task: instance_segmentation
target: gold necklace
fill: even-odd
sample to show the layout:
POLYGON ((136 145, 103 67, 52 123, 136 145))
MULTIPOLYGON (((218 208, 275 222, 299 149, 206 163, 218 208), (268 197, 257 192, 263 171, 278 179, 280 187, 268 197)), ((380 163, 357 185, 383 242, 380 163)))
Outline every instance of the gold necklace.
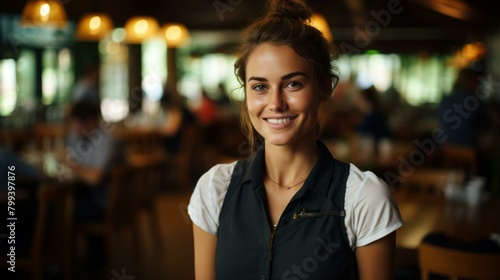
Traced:
POLYGON ((272 181, 272 182, 281 187, 283 187, 287 189, 288 190, 289 190, 294 187, 304 182, 305 182, 306 179, 303 180, 293 185, 289 186, 282 185, 278 183, 271 178, 266 174, 266 177, 272 181))

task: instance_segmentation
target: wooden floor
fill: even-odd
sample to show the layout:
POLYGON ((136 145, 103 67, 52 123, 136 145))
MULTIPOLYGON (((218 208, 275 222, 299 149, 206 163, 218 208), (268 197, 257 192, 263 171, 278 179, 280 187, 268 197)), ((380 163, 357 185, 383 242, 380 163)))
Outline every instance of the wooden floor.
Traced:
POLYGON ((187 214, 187 206, 191 193, 171 192, 158 195, 155 202, 155 206, 158 219, 154 221, 160 228, 160 241, 155 241, 150 227, 148 216, 141 213, 142 229, 141 247, 142 255, 133 254, 130 244, 130 234, 122 233, 116 242, 118 267, 111 269, 102 269, 98 271, 94 271, 77 266, 75 270, 75 280, 102 279, 108 280, 157 279, 171 279, 190 280, 194 279, 193 264, 192 224, 187 214))

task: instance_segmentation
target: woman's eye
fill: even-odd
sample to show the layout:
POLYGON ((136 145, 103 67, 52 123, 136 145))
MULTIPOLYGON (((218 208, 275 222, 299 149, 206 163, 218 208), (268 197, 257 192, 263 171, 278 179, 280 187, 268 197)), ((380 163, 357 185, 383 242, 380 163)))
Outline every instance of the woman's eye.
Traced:
POLYGON ((265 86, 260 84, 254 86, 252 86, 252 89, 256 91, 261 91, 265 90, 265 86))
POLYGON ((294 88, 298 88, 302 86, 302 84, 298 82, 297 82, 293 81, 295 82, 290 82, 287 86, 287 87, 294 88))

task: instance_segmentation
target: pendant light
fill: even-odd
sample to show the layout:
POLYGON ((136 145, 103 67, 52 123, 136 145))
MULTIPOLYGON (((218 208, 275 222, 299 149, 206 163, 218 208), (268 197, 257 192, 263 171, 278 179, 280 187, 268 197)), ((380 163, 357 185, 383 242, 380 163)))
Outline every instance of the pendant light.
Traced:
POLYGON ((114 25, 109 15, 102 13, 90 13, 84 15, 80 20, 77 26, 76 39, 82 41, 99 41, 105 38, 113 29, 114 25))
POLYGON ((172 48, 177 48, 182 46, 189 42, 190 37, 188 29, 182 24, 180 23, 171 23, 164 25, 162 28, 162 35, 166 41, 167 47, 172 48))
POLYGON ((157 35, 159 27, 158 22, 153 17, 147 16, 134 16, 128 20, 125 24, 125 28, 126 34, 125 42, 135 44, 141 44, 145 40, 157 35))
POLYGON ((23 10, 20 22, 21 27, 29 27, 52 28, 56 28, 61 29, 66 27, 68 23, 66 13, 64 7, 60 1, 56 0, 29 0, 26 4, 23 10))

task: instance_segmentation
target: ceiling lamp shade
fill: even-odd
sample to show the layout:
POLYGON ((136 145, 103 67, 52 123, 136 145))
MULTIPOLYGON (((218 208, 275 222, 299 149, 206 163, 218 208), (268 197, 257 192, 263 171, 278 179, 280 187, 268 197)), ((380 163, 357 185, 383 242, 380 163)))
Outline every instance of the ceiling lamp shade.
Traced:
POLYGON ((175 48, 180 47, 184 45, 188 42, 189 42, 190 37, 188 29, 182 24, 178 23, 171 23, 163 26, 162 30, 162 34, 164 37, 167 44, 167 47, 171 48, 175 48))
POLYGON ((61 2, 57 0, 29 0, 26 4, 23 11, 20 21, 21 27, 37 27, 58 28, 62 28, 66 27, 68 23, 66 13, 64 8, 61 2))
POLYGON ((87 14, 82 17, 78 24, 76 34, 76 39, 83 41, 98 41, 102 39, 108 35, 112 30, 114 26, 112 21, 110 17, 106 14, 102 13, 95 13, 91 14, 87 14))
POLYGON ((150 38, 156 35, 159 28, 158 22, 152 17, 146 16, 137 16, 131 18, 126 22, 125 27, 126 35, 125 42, 130 43, 135 43, 140 44, 145 40, 150 38))
POLYGON ((330 29, 328 23, 323 15, 314 12, 310 19, 310 25, 314 27, 320 31, 329 43, 333 42, 333 37, 330 29))

